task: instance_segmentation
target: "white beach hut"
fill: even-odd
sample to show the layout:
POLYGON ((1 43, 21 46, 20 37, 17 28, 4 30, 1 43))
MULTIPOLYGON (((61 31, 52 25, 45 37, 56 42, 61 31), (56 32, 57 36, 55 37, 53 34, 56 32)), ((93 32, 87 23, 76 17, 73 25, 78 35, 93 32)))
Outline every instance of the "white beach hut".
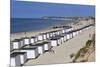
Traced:
POLYGON ((73 32, 70 32, 70 39, 73 38, 73 32))
POLYGON ((47 34, 49 33, 44 33, 43 38, 45 41, 47 38, 47 34))
POLYGON ((11 49, 19 49, 24 46, 22 45, 21 44, 21 39, 15 39, 15 40, 11 42, 11 49))
POLYGON ((62 37, 63 35, 63 39, 65 43, 67 41, 67 39, 66 32, 65 34, 61 34, 62 37))
POLYGON ((43 39, 43 34, 39 34, 38 36, 37 34, 38 41, 44 40, 43 39))
POLYGON ((67 34, 67 40, 71 39, 70 38, 70 34, 67 33, 66 36, 67 34))
POLYGON ((82 29, 81 30, 80 28, 79 33, 82 33, 82 29))
POLYGON ((53 37, 57 36, 56 35, 56 31, 52 31, 53 37))
POLYGON ((72 30, 70 29, 73 28, 69 26, 65 26, 64 29, 66 33, 72 30))
POLYGON ((51 48, 51 43, 49 42, 43 42, 44 46, 44 50, 47 51, 51 48))
POLYGON ((22 66, 27 60, 27 53, 25 52, 15 52, 18 53, 20 55, 20 59, 22 66))
POLYGON ((20 66, 21 64, 20 57, 21 56, 15 53, 14 53, 10 55, 10 66, 13 67, 20 66))
POLYGON ((48 34, 46 34, 46 38, 49 39, 50 37, 50 33, 49 32, 45 32, 48 34))
POLYGON ((72 31, 72 28, 69 28, 69 31, 72 31))
POLYGON ((71 27, 67 30, 69 31, 73 31, 74 29, 75 28, 71 27))
POLYGON ((38 38, 39 37, 35 36, 35 42, 38 42, 38 38))
POLYGON ((52 46, 59 46, 61 43, 61 39, 59 37, 55 37, 50 39, 51 45, 52 46))
POLYGON ((62 31, 63 30, 60 30, 60 34, 63 34, 62 31))
POLYGON ((73 30, 71 29, 73 28, 66 28, 65 32, 67 33, 73 30))
POLYGON ((60 40, 61 40, 61 44, 64 43, 64 36, 59 36, 60 40))
POLYGON ((59 31, 57 29, 55 32, 56 35, 59 35, 59 31))
POLYGON ((38 41, 37 37, 32 36, 31 38, 30 36, 30 44, 33 44, 37 42, 38 41))
POLYGON ((20 60, 19 60, 22 66, 27 60, 27 56, 26 52, 15 52, 11 54, 19 55, 20 56, 20 60))
POLYGON ((67 31, 64 29, 63 28, 62 33, 65 33, 67 31))
POLYGON ((43 54, 45 52, 44 48, 44 44, 42 43, 38 43, 34 45, 38 48, 38 53, 41 54, 43 54))
POLYGON ((42 33, 43 37, 43 40, 46 40, 47 38, 47 34, 49 33, 42 33))
POLYGON ((75 29, 72 27, 71 30, 72 31, 75 29))
POLYGON ((23 39, 20 39, 20 43, 23 48, 25 46, 24 43, 23 39))
POLYGON ((64 35, 58 35, 60 36, 56 36, 56 38, 60 38, 60 40, 59 45, 63 43, 64 43, 64 35))
POLYGON ((60 35, 60 30, 57 30, 57 35, 60 35))
POLYGON ((30 43, 30 38, 28 37, 24 37, 23 39, 22 37, 24 45, 29 45, 30 43))
POLYGON ((14 45, 10 44, 10 51, 13 51, 13 46, 14 45))
POLYGON ((79 33, 78 29, 76 32, 77 36, 79 33))
POLYGON ((37 47, 31 47, 27 46, 29 47, 25 47, 20 50, 20 52, 26 52, 27 55, 27 59, 37 58, 39 55, 37 47))
POLYGON ((67 40, 71 39, 73 37, 73 33, 71 32, 69 32, 65 35, 67 35, 67 40))
POLYGON ((73 32, 73 36, 74 38, 77 34, 74 30, 73 32))
POLYGON ((52 36, 53 38, 53 33, 51 32, 49 32, 51 38, 52 36))

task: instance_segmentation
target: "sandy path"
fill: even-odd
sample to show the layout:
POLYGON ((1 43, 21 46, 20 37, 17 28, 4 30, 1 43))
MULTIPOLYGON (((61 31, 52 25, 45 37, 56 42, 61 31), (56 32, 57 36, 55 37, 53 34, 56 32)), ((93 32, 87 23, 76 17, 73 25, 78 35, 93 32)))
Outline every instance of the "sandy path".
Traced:
POLYGON ((53 47, 53 49, 55 52, 55 54, 48 52, 45 53, 41 55, 36 59, 29 60, 28 62, 23 65, 30 65, 45 64, 51 64, 66 63, 70 62, 73 60, 70 58, 70 54, 75 53, 81 48, 84 46, 85 46, 86 41, 89 39, 89 34, 92 33, 90 34, 94 33, 95 28, 93 27, 91 28, 87 30, 86 30, 77 36, 70 40, 57 47, 53 47))

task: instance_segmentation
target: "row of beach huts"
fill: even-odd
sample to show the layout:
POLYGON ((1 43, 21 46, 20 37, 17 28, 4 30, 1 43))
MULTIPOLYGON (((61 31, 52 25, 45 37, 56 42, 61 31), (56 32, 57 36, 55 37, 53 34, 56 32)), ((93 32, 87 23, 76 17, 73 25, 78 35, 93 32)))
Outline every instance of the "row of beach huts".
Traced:
POLYGON ((92 23, 91 25, 85 26, 81 28, 66 27, 61 30, 52 31, 39 34, 36 36, 29 37, 25 37, 20 39, 16 39, 12 41, 11 40, 10 49, 10 54, 11 52, 10 57, 10 66, 19 66, 24 65, 24 63, 28 61, 30 59, 35 59, 39 57, 39 55, 40 55, 48 51, 53 47, 62 45, 63 43, 73 38, 84 31, 85 29, 89 29, 92 25, 93 27, 92 23))

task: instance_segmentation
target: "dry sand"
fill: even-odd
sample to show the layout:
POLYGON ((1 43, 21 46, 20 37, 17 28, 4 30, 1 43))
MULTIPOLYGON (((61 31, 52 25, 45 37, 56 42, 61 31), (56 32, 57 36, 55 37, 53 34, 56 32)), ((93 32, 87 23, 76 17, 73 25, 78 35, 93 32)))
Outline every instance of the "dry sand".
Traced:
POLYGON ((10 41, 11 41, 15 39, 19 39, 26 36, 28 37, 35 36, 41 33, 53 31, 57 30, 61 30, 63 28, 52 29, 54 28, 49 28, 45 29, 36 31, 32 31, 26 32, 26 35, 25 32, 14 33, 10 35, 10 41))
MULTIPOLYGON (((56 52, 54 53, 47 52, 41 55, 36 59, 32 59, 26 62, 24 65, 28 66, 33 65, 48 64, 53 64, 68 63, 72 61, 72 58, 71 60, 70 56, 72 53, 76 53, 80 48, 84 47, 87 40, 90 39, 89 36, 89 34, 93 34, 95 31, 95 27, 91 27, 93 28, 89 28, 88 30, 85 30, 77 36, 71 39, 59 46, 51 48, 56 52)), ((25 32, 18 33, 12 34, 11 35, 11 41, 17 38, 25 37, 25 36, 29 37, 37 35, 40 33, 42 33, 56 30, 60 30, 62 28, 58 29, 53 29, 49 28, 44 30, 34 31, 26 32, 26 36, 25 33, 25 32)), ((92 22, 90 21, 86 22, 88 21, 80 21, 80 23, 83 23, 77 27, 81 27, 87 25, 87 23, 92 22)), ((95 58, 94 54, 91 54, 90 58, 88 59, 91 61, 95 61, 95 59, 93 58, 95 58)), ((74 27, 78 25, 76 25, 71 26, 74 27)))
MULTIPOLYGON (((28 37, 35 36, 41 33, 53 31, 58 30, 62 30, 64 28, 57 28, 55 29, 51 27, 49 28, 35 31, 32 31, 26 32, 26 35, 25 32, 20 32, 11 34, 10 37, 10 41, 14 40, 15 39, 19 39, 26 36, 28 37)), ((72 24, 68 24, 70 25, 74 28, 77 27, 79 28, 87 25, 91 23, 93 23, 93 21, 91 20, 87 21, 83 20, 85 21, 80 21, 80 22, 74 25, 72 24), (82 25, 77 25, 77 24, 81 24, 82 25)), ((67 27, 69 25, 67 24, 66 24, 67 27)))
MULTIPOLYGON (((91 27, 93 28, 89 28, 88 30, 85 30, 77 36, 66 42, 59 46, 51 48, 56 52, 54 53, 47 52, 41 55, 36 59, 32 59, 30 60, 26 63, 23 65, 33 65, 48 64, 53 64, 68 63, 72 61, 72 58, 71 60, 70 56, 72 53, 76 53, 80 48, 84 47, 87 40, 90 39, 89 36, 89 34, 93 34, 95 30, 95 27, 91 27)), ((94 57, 94 53, 92 56, 91 54, 90 61, 95 61, 94 57)))

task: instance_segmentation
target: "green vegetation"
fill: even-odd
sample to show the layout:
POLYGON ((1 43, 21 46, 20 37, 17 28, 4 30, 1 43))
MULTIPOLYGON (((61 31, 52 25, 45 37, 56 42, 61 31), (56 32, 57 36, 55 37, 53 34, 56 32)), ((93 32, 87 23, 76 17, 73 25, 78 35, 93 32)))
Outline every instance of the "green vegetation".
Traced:
POLYGON ((92 42, 92 40, 88 40, 86 43, 86 46, 84 47, 89 48, 91 46, 92 42))
POLYGON ((70 53, 70 58, 72 58, 76 55, 73 53, 71 55, 70 53))
POLYGON ((79 62, 87 62, 89 60, 84 59, 86 60, 82 60, 79 62))
POLYGON ((84 57, 85 53, 89 50, 85 47, 84 47, 80 49, 75 56, 75 59, 74 57, 73 62, 77 62, 75 61, 80 57, 84 57))
MULTIPOLYGON (((91 50, 91 47, 95 49, 95 34, 93 34, 92 37, 92 39, 87 41, 85 46, 78 51, 75 55, 71 54, 70 56, 71 58, 74 57, 73 61, 71 62, 76 62, 78 58, 84 57, 86 53, 87 53, 90 48, 91 50)), ((85 59, 81 60, 80 62, 85 62, 89 60, 87 59, 83 60, 85 59)))

